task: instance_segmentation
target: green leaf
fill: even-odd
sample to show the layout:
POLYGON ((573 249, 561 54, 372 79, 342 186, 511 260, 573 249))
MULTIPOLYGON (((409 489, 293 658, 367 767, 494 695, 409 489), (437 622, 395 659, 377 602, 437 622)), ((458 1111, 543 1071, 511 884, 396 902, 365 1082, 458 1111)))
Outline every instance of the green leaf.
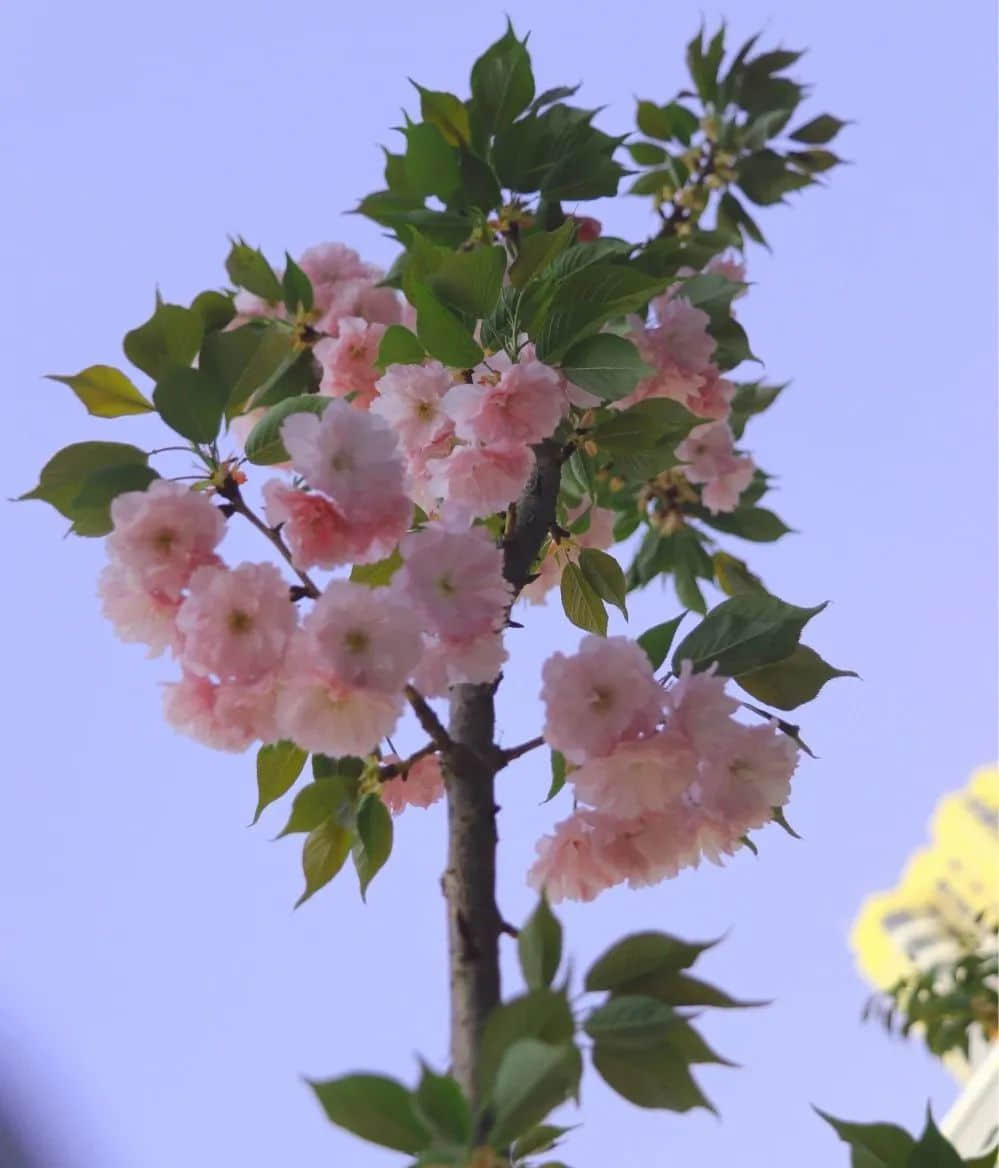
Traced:
POLYGON ((825 603, 811 608, 804 608, 788 604, 771 595, 762 593, 745 593, 733 597, 716 606, 684 639, 673 654, 672 667, 674 673, 679 673, 681 662, 689 659, 696 673, 716 662, 720 675, 734 676, 788 657, 793 652, 805 624, 826 607, 825 603))
POLYGON ((560 589, 564 612, 570 621, 579 628, 605 636, 607 631, 607 614, 600 597, 577 565, 571 562, 566 564, 562 571, 560 589))
POLYGON ((63 383, 71 388, 90 414, 97 417, 110 418, 153 411, 152 405, 125 374, 113 367, 105 365, 93 365, 74 375, 48 375, 48 379, 63 383))
POLYGON ((302 865, 306 883, 304 892, 295 904, 296 908, 309 899, 313 894, 332 880, 342 867, 351 849, 351 833, 331 817, 319 825, 308 834, 303 847, 302 865))
POLYGON ((402 1152, 415 1153, 430 1144, 431 1134, 426 1125, 417 1117, 410 1092, 395 1080, 373 1074, 357 1074, 323 1082, 309 1081, 328 1118, 337 1125, 370 1142, 402 1152))
POLYGON ((261 251, 251 247, 243 240, 234 240, 225 262, 226 271, 233 283, 270 303, 279 303, 283 297, 283 291, 281 283, 261 251))
POLYGON ((256 767, 258 790, 258 801, 252 822, 256 823, 265 808, 288 791, 294 784, 304 767, 308 754, 291 741, 282 740, 262 747, 257 753, 256 767))
POLYGON ((767 410, 787 387, 788 383, 768 385, 758 381, 739 384, 732 402, 729 422, 735 437, 741 438, 749 419, 767 410))
POLYGON ((483 1030, 480 1046, 479 1071, 482 1093, 487 1094, 505 1052, 516 1040, 523 1038, 535 1038, 551 1044, 562 1044, 571 1040, 575 1029, 575 1024, 564 992, 557 992, 550 989, 538 989, 499 1005, 490 1013, 483 1030))
POLYGON ((535 91, 535 84, 529 55, 524 45, 514 34, 512 26, 509 22, 505 34, 481 55, 471 69, 471 93, 476 115, 481 121, 486 134, 490 135, 512 122, 532 101, 535 91))
POLYGON ((627 619, 627 611, 626 600, 627 586, 624 573, 616 559, 608 553, 594 548, 582 548, 579 554, 578 563, 579 569, 584 579, 600 599, 617 607, 627 619))
POLYGON ((162 420, 173 430, 193 442, 203 444, 211 443, 218 435, 228 396, 228 387, 200 369, 176 367, 167 372, 157 383, 153 393, 153 403, 162 420))
POLYGON ((718 212, 719 226, 728 226, 734 229, 742 231, 753 241, 763 246, 767 246, 766 240, 756 222, 745 209, 740 201, 730 192, 726 192, 722 195, 719 205, 718 212))
POLYGON ((671 449, 688 435, 691 429, 702 421, 677 402, 661 398, 645 400, 623 411, 616 412, 608 419, 598 424, 592 432, 592 437, 602 451, 612 454, 631 454, 638 450, 650 450, 657 447, 667 446, 671 449))
POLYGON ((767 591, 759 577, 752 573, 745 562, 724 552, 716 552, 712 558, 715 576, 718 585, 729 597, 747 592, 767 591))
POLYGON ((571 219, 567 219, 560 227, 551 232, 537 231, 522 237, 518 255, 509 272, 510 282, 514 288, 522 288, 532 276, 542 273, 551 263, 571 245, 576 226, 571 219))
POLYGON ((518 1139, 514 1144, 511 1150, 512 1159, 516 1162, 531 1154, 549 1151, 556 1146, 561 1137, 574 1129, 570 1127, 542 1124, 531 1129, 518 1139))
POLYGON ((998 1146, 983 1154, 963 1161, 964 1168, 996 1168, 997 1163, 999 1163, 999 1146, 998 1146))
POLYGON ((652 665, 653 670, 658 670, 665 660, 680 624, 688 613, 684 612, 675 618, 652 627, 638 637, 637 642, 649 658, 652 665))
POLYGON ((443 91, 434 91, 426 89, 413 82, 420 95, 421 113, 424 121, 435 125, 450 146, 467 145, 470 140, 469 114, 463 102, 456 95, 443 91))
POLYGON ((565 785, 567 771, 565 758, 559 751, 552 749, 550 753, 551 781, 549 789, 543 803, 551 801, 565 785))
POLYGON ((822 145, 832 140, 847 123, 831 115, 823 114, 802 125, 788 135, 792 140, 810 145, 822 145))
POLYGON ((615 990, 634 992, 625 988, 638 977, 652 973, 660 974, 673 973, 691 966, 701 954, 719 942, 715 941, 703 942, 686 942, 667 934, 648 931, 631 935, 614 944, 591 966, 586 975, 585 986, 586 991, 615 990))
POLYGON ((321 754, 312 753, 312 770, 314 779, 323 781, 334 779, 346 784, 351 793, 350 799, 356 798, 359 780, 364 770, 364 760, 355 756, 332 757, 321 754))
POLYGON ((391 814, 378 794, 368 794, 362 798, 357 810, 356 831, 352 851, 353 859, 359 880, 362 899, 366 899, 366 891, 372 880, 388 859, 391 853, 393 841, 393 828, 391 814))
POLYGON ((451 1075, 439 1075, 424 1066, 413 1100, 417 1115, 431 1131, 438 1144, 465 1146, 472 1137, 472 1119, 468 1103, 457 1081, 451 1075))
POLYGON ((461 369, 472 368, 482 360, 482 350, 470 332, 456 314, 442 304, 428 287, 416 284, 406 293, 417 312, 417 335, 431 356, 435 357, 446 365, 461 369))
POLYGON ((791 151, 787 156, 789 160, 794 162, 799 168, 810 174, 817 173, 823 173, 841 164, 843 160, 831 151, 819 149, 811 149, 804 151, 791 151))
POLYGON ((353 565, 349 578, 353 582, 364 584, 369 587, 376 588, 386 586, 390 583, 396 571, 401 567, 403 562, 397 546, 388 557, 374 563, 353 565))
POLYGON ((820 655, 806 645, 798 644, 788 658, 738 675, 735 679, 740 687, 759 701, 782 710, 790 710, 814 699, 828 681, 838 677, 858 677, 855 672, 836 669, 823 660, 820 655))
POLYGON ((232 321, 236 313, 232 297, 213 290, 208 290, 198 294, 191 303, 190 308, 201 320, 204 334, 221 331, 232 321))
POLYGON ((244 448, 248 460, 256 465, 272 465, 289 461, 289 456, 281 437, 281 426, 288 417, 297 413, 312 413, 320 417, 332 399, 323 395, 307 394, 288 398, 270 407, 254 426, 247 437, 244 448))
POLYGON ((486 246, 468 251, 449 253, 441 258, 426 280, 433 293, 448 308, 480 318, 489 314, 494 307, 500 294, 506 269, 506 258, 502 247, 486 246))
POLYGON ((679 1018, 667 1029, 664 1039, 665 1044, 687 1063, 710 1064, 732 1067, 738 1065, 719 1055, 710 1047, 699 1033, 685 1020, 679 1018))
POLYGON ((697 581, 699 575, 709 579, 714 575, 710 567, 710 560, 701 543, 690 527, 683 527, 672 536, 673 549, 672 566, 675 590, 680 603, 686 608, 702 614, 706 612, 707 606, 697 581), (705 573, 705 564, 709 570, 705 573))
POLYGON ((391 364, 422 364, 426 357, 425 349, 413 332, 401 325, 395 324, 388 326, 380 342, 377 360, 378 367, 384 371, 391 364))
POLYGON ((158 381, 172 366, 189 366, 198 352, 203 336, 204 326, 198 313, 177 305, 158 303, 154 312, 147 322, 125 334, 123 342, 124 353, 130 362, 153 379, 158 381))
POLYGON ((306 312, 312 311, 314 302, 314 290, 310 279, 289 254, 285 252, 286 265, 282 280, 282 288, 284 304, 290 314, 295 314, 300 308, 306 312))
MULTIPOLYGON (((698 118, 689 110, 680 104, 673 102, 661 107, 650 101, 639 101, 636 118, 639 129, 645 134, 660 141, 669 141, 675 138, 688 146, 692 136, 698 126, 698 118)), ((642 159, 635 158, 642 164, 642 159)))
POLYGON ((392 229, 405 245, 408 241, 408 229, 416 228, 429 240, 450 247, 456 247, 466 240, 472 230, 473 222, 467 211, 452 209, 437 211, 424 207, 421 198, 403 197, 390 191, 380 191, 365 197, 354 211, 392 229))
POLYGON ((434 196, 444 201, 450 201, 462 183, 458 155, 448 143, 442 132, 433 124, 426 122, 406 127, 405 132, 408 147, 403 161, 408 188, 421 200, 428 196, 434 196))
POLYGON ((209 334, 204 341, 199 359, 199 368, 217 381, 226 384, 228 392, 227 416, 231 417, 254 406, 272 404, 285 398, 302 394, 318 388, 318 377, 314 371, 311 351, 296 351, 290 331, 275 325, 249 324, 231 331, 209 334))
POLYGON ((815 1108, 817 1114, 833 1127, 841 1139, 855 1151, 861 1150, 868 1155, 865 1168, 906 1168, 908 1158, 915 1146, 915 1142, 910 1134, 898 1126, 884 1123, 858 1124, 837 1119, 815 1108))
POLYGON ((114 498, 123 493, 133 491, 145 491, 151 482, 159 476, 149 466, 126 465, 105 468, 94 472, 86 478, 71 505, 74 521, 72 530, 76 535, 94 537, 108 534, 112 529, 110 510, 114 498))
POLYGON ((628 981, 616 991, 651 996, 672 1006, 703 1006, 728 1009, 761 1007, 770 1003, 760 1000, 737 1000, 715 986, 683 973, 667 971, 651 971, 628 981))
POLYGON ((614 997, 590 1013, 584 1024, 584 1031, 604 1048, 615 1047, 631 1049, 660 1045, 670 1029, 678 1020, 673 1008, 653 998, 634 995, 623 995, 614 997))
POLYGON ((633 342, 611 333, 601 333, 584 339, 572 346, 563 359, 561 365, 563 373, 570 381, 607 401, 616 401, 630 393, 640 381, 652 371, 642 358, 633 342))
MULTIPOLYGON (((289 834, 311 832, 331 817, 347 819, 353 810, 357 787, 357 782, 339 774, 332 774, 328 777, 322 777, 304 787, 295 797, 289 819, 277 838, 281 838, 289 834)), ((322 756, 313 756, 315 772, 316 758, 322 756)))
POLYGON ((592 1057, 595 1068, 607 1084, 617 1093, 637 1106, 684 1112, 701 1106, 710 1111, 714 1109, 693 1079, 686 1064, 668 1047, 664 1045, 642 1049, 609 1046, 599 1042, 593 1048, 592 1057))
POLYGON ((47 502, 68 519, 76 520, 74 504, 89 479, 112 469, 134 467, 148 470, 146 453, 134 446, 128 444, 104 442, 85 442, 70 445, 57 452, 45 465, 41 471, 38 484, 30 491, 20 496, 20 500, 38 500, 47 502))
POLYGON ((668 158, 667 152, 660 146, 647 142, 628 143, 627 148, 633 160, 641 166, 658 166, 663 164, 668 158))
POLYGON ((963 1168, 964 1162, 952 1144, 944 1137, 935 1124, 932 1114, 928 1111, 925 1127, 918 1142, 911 1151, 904 1168, 963 1168))
POLYGON ((552 1110, 576 1091, 581 1073, 581 1060, 578 1050, 571 1044, 554 1046, 534 1038, 520 1038, 506 1050, 497 1072, 490 1096, 495 1116, 489 1138, 493 1146, 502 1147, 540 1122, 552 1110))
POLYGON ((562 926, 550 909, 546 897, 542 895, 534 912, 520 932, 517 939, 518 956, 524 979, 530 989, 545 988, 552 983, 561 960, 562 946, 562 926))
POLYGON ((715 514, 707 513, 700 517, 706 523, 716 529, 752 542, 772 542, 793 531, 773 511, 759 507, 743 506, 732 512, 715 514))

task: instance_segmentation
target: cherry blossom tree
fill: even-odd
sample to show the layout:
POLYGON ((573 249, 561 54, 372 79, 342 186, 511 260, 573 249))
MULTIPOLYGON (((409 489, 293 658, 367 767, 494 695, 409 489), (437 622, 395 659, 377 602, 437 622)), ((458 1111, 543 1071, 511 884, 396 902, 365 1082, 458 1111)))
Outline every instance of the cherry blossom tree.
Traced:
POLYGON ((592 899, 614 884, 641 888, 750 848, 769 823, 791 832, 784 810, 804 742, 786 714, 814 699, 829 680, 846 675, 800 639, 824 605, 780 600, 732 549, 729 539, 771 542, 790 530, 763 502, 772 481, 747 448, 747 426, 785 390, 766 381, 737 314, 748 243, 766 246, 756 209, 784 203, 839 164, 828 145, 845 123, 828 114, 799 114, 807 89, 788 74, 802 54, 749 42, 727 55, 723 28, 686 46, 690 86, 668 102, 638 101, 636 134, 608 134, 566 85, 537 95, 526 43, 510 27, 472 66, 469 98, 416 86, 419 118, 406 116, 398 151, 385 151, 385 186, 356 207, 397 239, 400 255, 386 274, 341 243, 323 243, 277 265, 239 238, 225 260, 229 288, 201 292, 188 307, 164 301, 122 343, 136 376, 101 363, 60 378, 97 419, 156 413, 173 436, 153 452, 120 441, 84 440, 56 453, 25 497, 51 503, 82 537, 106 537, 108 560, 97 589, 117 636, 177 661, 163 704, 170 726, 219 751, 256 751, 258 813, 296 788, 283 834, 303 833, 304 902, 353 861, 362 896, 387 860, 408 809, 446 802, 449 842, 444 872, 450 951, 451 1063, 437 1072, 425 1066, 414 1090, 376 1074, 352 1074, 312 1085, 330 1120, 423 1166, 524 1164, 555 1145, 565 1129, 546 1122, 552 1110, 578 1094, 585 1044, 597 1073, 632 1104, 680 1111, 709 1106, 690 1067, 720 1061, 692 1026, 692 1008, 749 1006, 688 972, 708 946, 649 931, 618 940, 583 975, 582 991, 603 997, 582 1009, 571 999, 555 902, 592 899), (540 895, 536 912, 519 930, 502 916, 496 897, 496 776, 524 754, 544 759, 544 788, 565 810, 525 877, 540 895), (510 748, 496 731, 495 694, 538 605, 560 598, 566 638, 537 678, 545 715, 537 737, 510 748), (625 180, 628 194, 651 200, 650 236, 637 242, 608 236, 583 204, 616 195, 625 180), (637 635, 608 635, 608 605, 627 619, 629 593, 665 579, 676 591, 669 618, 637 635), (502 998, 498 954, 502 937, 515 938, 526 990, 502 998), (233 565, 223 557, 229 527, 255 528, 263 559, 233 565))

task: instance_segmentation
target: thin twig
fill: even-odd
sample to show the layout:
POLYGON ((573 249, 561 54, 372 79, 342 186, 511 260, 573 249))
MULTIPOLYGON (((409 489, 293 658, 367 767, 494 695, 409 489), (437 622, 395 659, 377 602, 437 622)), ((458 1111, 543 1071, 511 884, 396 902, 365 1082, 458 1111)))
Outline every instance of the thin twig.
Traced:
POLYGON ((520 930, 515 926, 505 920, 501 920, 500 925, 500 931, 514 938, 519 938, 520 930))
POLYGON ((431 739, 438 750, 449 750, 453 744, 451 739, 437 715, 429 705, 423 695, 411 685, 406 685, 404 692, 406 697, 414 711, 421 726, 431 739))
POLYGON ((270 527, 249 507, 243 498, 238 485, 230 475, 217 490, 219 495, 226 499, 234 512, 242 515, 268 539, 298 576, 305 591, 305 595, 316 600, 322 592, 309 576, 294 565, 291 553, 277 529, 270 527))
POLYGON ((545 741, 543 737, 538 736, 517 746, 507 749, 502 752, 502 765, 504 766, 524 755, 544 745, 545 741))
POLYGON ((415 763, 428 756, 436 753, 441 748, 434 742, 430 742, 401 762, 382 765, 379 769, 379 777, 383 781, 406 775, 415 763))

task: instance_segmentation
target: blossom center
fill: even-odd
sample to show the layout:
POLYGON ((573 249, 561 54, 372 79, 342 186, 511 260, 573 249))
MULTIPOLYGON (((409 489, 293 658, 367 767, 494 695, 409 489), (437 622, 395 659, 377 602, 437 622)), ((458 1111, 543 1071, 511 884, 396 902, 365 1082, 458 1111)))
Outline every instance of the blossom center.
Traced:
POLYGON ((589 702, 590 707, 595 711, 600 712, 607 712, 613 705, 613 691, 604 687, 594 686, 591 691, 589 702))
POLYGON ((444 574, 437 579, 436 583, 436 587, 439 593, 444 596, 453 596, 457 590, 449 574, 444 574))
POLYGON ((366 652, 370 645, 370 637, 366 631, 359 629, 355 629, 347 632, 344 637, 344 643, 348 651, 351 653, 357 654, 366 652))
POLYGON ((230 631, 235 634, 240 635, 249 632, 253 625, 253 620, 250 614, 244 610, 238 609, 232 609, 228 616, 228 626, 230 631))

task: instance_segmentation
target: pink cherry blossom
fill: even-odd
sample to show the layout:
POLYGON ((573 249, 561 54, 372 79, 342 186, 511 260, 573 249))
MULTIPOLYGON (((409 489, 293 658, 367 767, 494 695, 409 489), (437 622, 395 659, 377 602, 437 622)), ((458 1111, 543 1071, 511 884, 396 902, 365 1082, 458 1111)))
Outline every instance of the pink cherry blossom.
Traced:
POLYGON ((676 457, 684 464, 683 471, 689 482, 705 485, 701 496, 704 506, 714 513, 732 511, 737 507, 741 493, 750 485, 755 472, 755 465, 750 457, 735 455, 733 434, 726 422, 714 422, 695 427, 686 439, 676 447, 676 457))
POLYGON ((450 454, 429 464, 430 478, 429 490, 435 497, 446 501, 445 512, 457 522, 467 522, 472 519, 485 517, 503 510, 521 494, 533 469, 533 457, 529 448, 523 445, 504 447, 488 447, 466 445, 456 447, 450 454))
POLYGON ((684 660, 681 665, 678 681, 666 691, 666 698, 670 727, 683 733, 700 756, 707 753, 713 743, 726 734, 732 722, 731 717, 739 708, 739 702, 725 692, 726 678, 716 674, 714 664, 707 670, 695 673, 689 660, 684 660))
POLYGON ((645 738, 619 743, 608 756, 591 759, 570 773, 569 781, 573 783, 577 799, 603 813, 622 819, 633 818, 649 812, 662 811, 678 801, 697 776, 697 759, 684 734, 667 730, 645 738))
POLYGON ((698 803, 713 819, 735 823, 740 829, 737 838, 750 829, 761 826, 771 818, 772 809, 784 805, 790 796, 790 781, 797 764, 798 751, 795 743, 773 723, 750 726, 731 721, 726 732, 712 743, 703 761, 698 787, 698 803))
POLYGON ((356 251, 339 242, 327 242, 311 246, 298 258, 298 264, 309 278, 315 289, 335 285, 344 281, 355 279, 376 280, 379 274, 378 270, 364 262, 356 251))
MULTIPOLYGON (((444 793, 444 782, 439 759, 435 754, 420 759, 410 767, 405 774, 382 782, 380 786, 381 797, 393 815, 398 815, 408 807, 427 808, 440 801, 444 793)), ((384 762, 399 762, 395 756, 386 756, 384 762)))
POLYGON ((221 513, 205 495, 164 479, 155 479, 146 490, 121 493, 112 501, 110 512, 113 529, 107 540, 108 551, 113 561, 121 565, 149 592, 176 599, 197 567, 219 562, 214 550, 224 536, 226 524, 221 513))
POLYGON ((379 348, 386 326, 380 323, 370 323, 362 318, 350 316, 340 319, 336 338, 322 338, 313 348, 314 356, 322 368, 322 377, 319 388, 321 393, 334 397, 353 395, 352 405, 367 409, 376 394, 375 384, 381 374, 376 365, 379 348))
POLYGON ((537 443, 551 435, 565 412, 566 402, 560 374, 554 369, 536 360, 522 360, 515 364, 496 362, 496 370, 480 365, 474 372, 472 382, 459 384, 450 389, 442 403, 445 411, 454 421, 457 436, 468 441, 496 445, 537 443))
POLYGON ((491 682, 496 678, 508 656, 501 633, 489 631, 471 637, 459 639, 430 636, 425 638, 422 659, 413 676, 413 684, 425 697, 444 697, 451 686, 464 683, 479 684, 491 682))
POLYGON ((527 883, 539 892, 543 890, 551 904, 567 899, 590 902, 601 892, 626 878, 627 868, 622 868, 618 822, 586 810, 578 811, 555 827, 553 835, 543 837, 536 845, 537 858, 528 873, 527 883))
MULTIPOLYGON (((746 268, 744 262, 734 257, 718 255, 712 258, 703 269, 707 273, 715 273, 734 283, 746 283, 746 268)), ((736 296, 744 295, 744 290, 736 294, 736 296)))
POLYGON ((302 571, 314 566, 329 569, 352 561, 357 547, 353 534, 342 515, 326 497, 319 493, 290 487, 280 480, 274 479, 265 483, 262 490, 267 520, 272 527, 282 526, 282 535, 291 552, 293 566, 302 571))
POLYGON ((304 623, 305 634, 313 643, 315 657, 334 675, 351 686, 393 694, 401 691, 420 660, 424 641, 411 606, 394 588, 373 589, 361 584, 340 580, 329 583, 304 623))
POLYGON ((569 657, 557 651, 545 661, 542 670, 543 686, 541 696, 547 710, 543 733, 547 742, 576 764, 608 754, 622 741, 653 732, 662 715, 665 693, 655 680, 649 659, 636 643, 624 637, 602 638, 589 634, 580 643, 579 652, 569 657))
POLYGON ((254 683, 224 682, 217 684, 202 676, 186 672, 182 682, 166 685, 164 696, 164 709, 167 720, 175 729, 213 749, 242 753, 254 741, 272 742, 278 738, 275 720, 275 683, 273 677, 254 683))
POLYGON ((703 828, 701 817, 680 801, 661 813, 643 815, 632 823, 622 824, 621 835, 626 838, 632 860, 627 872, 627 882, 632 889, 646 887, 674 877, 683 869, 698 866, 702 848, 703 828))
POLYGON ((443 434, 453 429, 441 406, 442 399, 451 387, 451 377, 443 365, 436 360, 423 365, 390 365, 377 383, 378 396, 371 405, 371 412, 385 419, 393 427, 405 452, 415 454, 438 441, 443 434))
MULTIPOLYGON (((594 506, 589 511, 589 525, 585 531, 558 544, 552 539, 537 570, 537 577, 525 586, 520 593, 520 598, 532 604, 544 604, 548 592, 559 583, 565 560, 577 562, 580 550, 584 548, 605 549, 614 543, 613 530, 616 514, 611 509, 594 506)), ((586 508, 582 504, 568 512, 567 521, 570 526, 582 515, 586 508)))
POLYGON ((505 622, 506 608, 512 597, 512 589, 502 576, 503 559, 501 551, 481 528, 456 531, 435 523, 405 537, 400 548, 404 563, 398 574, 398 586, 430 623, 428 631, 458 640, 498 631, 505 622))
POLYGON ((124 642, 146 644, 149 650, 147 657, 157 657, 167 648, 176 649, 178 642, 175 619, 181 601, 163 594, 148 591, 135 575, 118 563, 110 563, 102 570, 98 583, 98 592, 101 598, 103 615, 113 623, 117 636, 124 642))
POLYGON ((197 569, 190 582, 190 591, 177 614, 177 628, 183 638, 182 663, 190 672, 204 676, 213 675, 222 680, 252 682, 264 677, 280 665, 296 621, 295 609, 289 598, 288 587, 277 568, 271 564, 245 563, 234 569, 207 567, 197 569))

